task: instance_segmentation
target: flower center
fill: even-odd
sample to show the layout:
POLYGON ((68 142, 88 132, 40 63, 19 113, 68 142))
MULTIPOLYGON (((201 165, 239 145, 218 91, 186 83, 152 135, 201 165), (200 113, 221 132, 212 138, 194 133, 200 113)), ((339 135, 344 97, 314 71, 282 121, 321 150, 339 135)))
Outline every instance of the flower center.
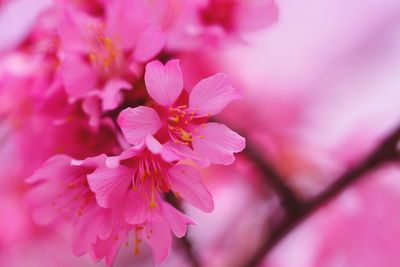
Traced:
POLYGON ((151 157, 144 157, 139 160, 138 166, 134 174, 132 182, 132 189, 139 192, 142 197, 148 198, 149 208, 154 208, 157 206, 156 197, 156 191, 168 191, 171 187, 168 181, 165 170, 165 166, 159 163, 158 160, 151 157))
MULTIPOLYGON (((168 124, 169 134, 174 143, 177 144, 181 143, 189 147, 194 139, 194 132, 200 131, 195 127, 198 126, 195 122, 196 119, 207 117, 212 114, 208 114, 208 116, 201 115, 196 113, 197 108, 189 108, 185 105, 184 105, 173 108, 169 108, 168 112, 169 112, 167 120, 168 124)), ((204 127, 206 125, 202 124, 200 126, 204 127)), ((203 138, 202 135, 198 137, 203 138)))
POLYGON ((104 32, 104 25, 101 25, 97 27, 92 26, 90 27, 95 33, 94 37, 91 41, 92 43, 92 48, 89 52, 89 59, 92 63, 92 65, 100 71, 107 72, 117 72, 120 68, 122 57, 120 56, 122 50, 117 44, 116 38, 111 38, 110 36, 106 36, 104 32))

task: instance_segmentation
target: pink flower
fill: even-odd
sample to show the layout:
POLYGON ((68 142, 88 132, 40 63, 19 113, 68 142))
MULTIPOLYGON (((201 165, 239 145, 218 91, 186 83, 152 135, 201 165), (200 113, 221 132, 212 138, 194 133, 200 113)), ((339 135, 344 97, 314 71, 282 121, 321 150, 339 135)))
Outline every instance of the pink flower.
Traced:
POLYGON ((242 33, 262 29, 276 22, 278 18, 279 10, 274 0, 173 0, 156 0, 152 1, 145 1, 152 13, 154 18, 168 35, 167 45, 167 49, 182 51, 204 49, 204 45, 209 44, 219 46, 228 40, 237 39, 240 41, 242 33))
POLYGON ((216 122, 207 122, 210 116, 219 113, 230 101, 241 98, 239 92, 232 87, 231 80, 226 74, 220 73, 200 81, 187 95, 187 91, 183 91, 182 75, 178 60, 171 60, 165 66, 158 61, 151 62, 146 66, 145 81, 149 95, 159 104, 154 109, 149 107, 141 106, 134 108, 128 108, 122 111, 118 119, 121 129, 128 142, 134 145, 142 143, 146 141, 149 147, 160 142, 164 144, 162 155, 176 159, 190 157, 203 167, 212 163, 228 165, 234 162, 234 153, 242 151, 245 146, 245 139, 224 125, 216 122))
MULTIPOLYGON (((26 200, 29 206, 33 208, 33 214, 34 218, 38 223, 47 224, 53 221, 72 221, 74 224, 72 247, 74 254, 78 256, 88 252, 95 258, 95 254, 91 247, 96 241, 98 237, 103 240, 107 240, 111 234, 118 235, 123 234, 126 230, 116 233, 112 226, 111 210, 103 209, 97 205, 93 192, 91 192, 87 184, 86 175, 94 171, 97 166, 105 159, 104 155, 94 158, 90 158, 82 162, 73 161, 70 157, 63 155, 58 155, 51 158, 26 181, 35 185, 28 194, 26 200)), ((108 256, 107 261, 111 261, 115 254, 108 256)))
POLYGON ((173 164, 164 160, 159 154, 155 154, 143 146, 138 146, 130 148, 117 157, 109 158, 107 164, 98 168, 92 173, 88 175, 88 180, 91 190, 95 193, 98 204, 105 208, 110 208, 122 202, 128 202, 127 207, 123 212, 127 222, 133 224, 140 224, 146 221, 159 221, 162 216, 162 206, 164 201, 161 197, 161 193, 172 191, 178 196, 189 202, 194 206, 206 212, 211 212, 213 209, 213 201, 210 194, 202 182, 200 173, 194 167, 184 164, 173 164))
MULTIPOLYGON (((148 243, 152 250, 156 262, 162 262, 168 255, 171 244, 170 230, 178 237, 184 236, 186 232, 186 225, 195 223, 167 203, 160 203, 158 210, 160 217, 153 220, 135 220, 140 223, 128 223, 122 215, 124 210, 134 210, 137 204, 128 200, 114 203, 107 208, 103 207, 96 202, 96 197, 88 185, 87 176, 96 171, 96 178, 104 167, 106 156, 102 155, 82 161, 76 161, 65 155, 56 155, 50 159, 26 181, 35 185, 28 194, 26 200, 29 206, 33 208, 35 220, 39 223, 45 224, 55 221, 59 223, 68 223, 73 224, 73 242, 72 247, 74 254, 78 256, 89 252, 93 261, 98 261, 104 257, 107 264, 111 265, 121 245, 130 246, 126 240, 130 233, 134 233, 133 253, 140 253, 139 246, 142 240, 148 243)), ((138 213, 137 217, 142 216, 138 213)))
MULTIPOLYGON (((101 109, 104 111, 116 108, 122 99, 120 90, 132 88, 131 82, 136 80, 138 65, 151 59, 163 48, 165 41, 165 35, 158 27, 152 24, 146 19, 146 15, 138 2, 131 0, 110 1, 105 4, 105 17, 104 21, 73 9, 65 9, 58 28, 62 45, 65 55, 61 63, 61 68, 64 84, 68 93, 73 100, 95 95, 101 99, 101 109)), ((91 103, 89 113, 95 112, 96 107, 91 103)))

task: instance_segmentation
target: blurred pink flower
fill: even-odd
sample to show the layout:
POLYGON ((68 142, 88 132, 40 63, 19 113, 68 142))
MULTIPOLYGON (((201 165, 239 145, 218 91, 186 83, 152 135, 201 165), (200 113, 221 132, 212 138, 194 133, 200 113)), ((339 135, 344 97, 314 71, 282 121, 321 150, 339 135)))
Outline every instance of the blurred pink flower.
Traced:
POLYGON ((183 84, 182 75, 178 60, 171 60, 165 66, 159 61, 150 62, 146 67, 145 80, 148 92, 158 105, 154 109, 149 107, 141 106, 134 108, 127 108, 121 112, 118 121, 122 131, 129 143, 134 144, 143 143, 146 139, 151 143, 164 143, 163 149, 175 155, 176 159, 188 157, 194 159, 200 166, 206 166, 212 163, 228 165, 234 162, 234 153, 242 151, 245 146, 245 139, 224 125, 216 122, 207 122, 210 116, 219 113, 230 101, 241 98, 240 93, 232 87, 231 80, 226 74, 220 73, 202 80, 187 94, 187 91, 183 91, 183 84))
MULTIPOLYGON (((130 82, 137 80, 138 65, 151 59, 163 48, 165 41, 165 36, 158 26, 149 23, 138 2, 126 0, 127 1, 110 1, 105 4, 105 17, 104 21, 71 8, 64 9, 58 28, 62 46, 65 55, 61 63, 61 70, 64 84, 69 95, 74 99, 84 98, 95 95, 102 101, 100 106, 103 111, 114 109, 121 101, 120 90, 133 88, 130 82)), ((90 110, 97 109, 92 104, 90 110)))

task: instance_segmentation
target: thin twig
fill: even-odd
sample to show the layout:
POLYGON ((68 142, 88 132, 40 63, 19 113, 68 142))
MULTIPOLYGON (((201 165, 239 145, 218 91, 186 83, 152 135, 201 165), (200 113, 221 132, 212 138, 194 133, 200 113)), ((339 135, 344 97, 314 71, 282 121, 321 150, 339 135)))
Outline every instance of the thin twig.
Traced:
POLYGON ((363 161, 359 165, 345 173, 340 177, 325 191, 318 196, 307 203, 303 209, 294 216, 289 216, 283 223, 279 224, 265 240, 258 250, 248 261, 244 266, 247 267, 253 267, 258 265, 269 251, 295 228, 299 224, 320 208, 330 200, 343 191, 349 186, 361 178, 365 174, 375 168, 385 163, 398 159, 399 155, 397 149, 397 144, 400 139, 400 126, 391 134, 363 161))

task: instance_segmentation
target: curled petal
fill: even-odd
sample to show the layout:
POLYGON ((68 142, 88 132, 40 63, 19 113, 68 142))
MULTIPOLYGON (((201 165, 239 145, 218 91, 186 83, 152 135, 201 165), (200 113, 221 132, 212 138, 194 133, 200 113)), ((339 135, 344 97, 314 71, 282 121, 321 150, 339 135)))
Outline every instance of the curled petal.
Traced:
POLYGON ((120 91, 124 89, 131 89, 132 85, 126 81, 122 79, 117 78, 113 78, 107 82, 102 92, 102 107, 103 111, 111 110, 116 108, 121 102, 121 93, 120 91))

